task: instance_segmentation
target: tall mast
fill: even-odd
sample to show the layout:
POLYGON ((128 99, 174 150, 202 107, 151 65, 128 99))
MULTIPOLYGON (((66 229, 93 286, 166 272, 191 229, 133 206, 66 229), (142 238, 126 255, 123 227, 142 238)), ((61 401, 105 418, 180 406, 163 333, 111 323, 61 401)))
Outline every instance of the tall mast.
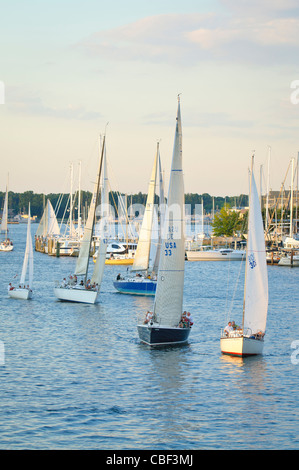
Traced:
POLYGON ((269 209, 269 189, 270 171, 270 166, 271 152, 271 148, 272 147, 268 146, 268 156, 267 175, 267 185, 266 204, 266 213, 265 228, 267 233, 268 227, 268 221, 269 213, 268 215, 269 209))
MULTIPOLYGON (((102 167, 103 159, 105 144, 105 135, 104 135, 101 153, 101 157, 100 161, 99 172, 97 176, 97 180, 96 197, 95 202, 98 201, 99 191, 100 186, 100 182, 102 167)), ((92 231, 89 243, 89 254, 90 252, 92 241, 92 236, 95 223, 96 215, 96 208, 95 208, 93 216, 92 231)), ((86 286, 87 279, 89 262, 90 261, 88 261, 86 271, 85 277, 85 281, 84 282, 86 286)), ((88 255, 88 259, 89 260, 89 256, 88 255)))
MULTIPOLYGON (((245 275, 244 291, 243 308, 242 327, 243 331, 244 329, 244 323, 245 307, 246 287, 247 274, 246 273, 247 272, 246 268, 248 260, 248 242, 249 234, 247 230, 247 235, 246 254, 245 275)), ((251 205, 251 195, 252 183, 253 167, 254 159, 254 155, 252 155, 251 164, 250 180, 249 197, 249 205, 248 218, 247 223, 249 228, 250 207, 251 205)))

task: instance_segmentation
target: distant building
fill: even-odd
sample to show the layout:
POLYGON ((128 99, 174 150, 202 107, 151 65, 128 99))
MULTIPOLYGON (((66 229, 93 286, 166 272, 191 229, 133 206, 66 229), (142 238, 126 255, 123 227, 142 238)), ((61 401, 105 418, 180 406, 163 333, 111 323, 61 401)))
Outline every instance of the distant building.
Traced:
MULTIPOLYGON (((269 202, 269 209, 274 209, 275 207, 280 210, 283 206, 284 209, 288 209, 290 205, 291 197, 291 191, 289 190, 286 190, 282 191, 269 191, 268 204, 269 202)), ((293 190, 293 204, 294 206, 297 200, 299 204, 299 191, 297 190, 293 190)), ((262 208, 265 208, 267 199, 266 195, 262 195, 262 208)))

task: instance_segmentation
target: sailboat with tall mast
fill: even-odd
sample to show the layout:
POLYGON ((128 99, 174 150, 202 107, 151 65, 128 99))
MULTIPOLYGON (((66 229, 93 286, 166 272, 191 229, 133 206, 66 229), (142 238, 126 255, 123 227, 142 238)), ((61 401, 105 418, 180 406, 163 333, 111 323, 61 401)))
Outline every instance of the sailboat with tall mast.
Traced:
POLYGON ((30 202, 29 204, 28 213, 27 232, 25 253, 23 263, 19 287, 15 288, 10 284, 8 289, 8 293, 9 297, 17 299, 27 300, 32 298, 33 292, 32 290, 33 286, 33 249, 31 231, 31 225, 30 202), (28 281, 26 284, 27 273, 28 272, 28 281))
POLYGON ((161 164, 159 148, 159 141, 158 143, 148 189, 147 200, 138 242, 136 253, 131 271, 136 274, 133 277, 131 273, 128 278, 121 278, 120 273, 117 278, 113 283, 114 287, 121 293, 139 295, 155 295, 157 281, 156 278, 160 250, 159 249, 161 242, 160 236, 163 223, 163 207, 160 213, 160 229, 157 236, 157 232, 155 232, 156 237, 153 236, 153 226, 155 211, 155 206, 154 204, 158 165, 159 163, 160 201, 160 209, 164 203, 164 196, 163 179, 161 173, 161 164))
POLYGON ((182 315, 184 280, 185 249, 184 244, 184 187, 182 161, 182 132, 180 106, 180 99, 178 95, 178 103, 174 145, 168 195, 160 256, 153 312, 148 312, 137 325, 138 332, 141 342, 151 345, 169 345, 186 343, 191 329, 190 323, 182 321, 182 315))
POLYGON ((5 238, 0 243, 0 251, 3 251, 8 252, 13 250, 13 244, 12 240, 8 237, 8 183, 7 183, 5 196, 4 200, 4 204, 0 229, 1 233, 5 233, 5 238))
POLYGON ((224 329, 221 333, 220 345, 222 353, 237 356, 247 356, 261 354, 263 349, 266 327, 268 304, 268 282, 264 230, 259 198, 254 176, 253 169, 254 157, 252 157, 250 185, 248 228, 246 255, 245 280, 244 289, 243 312, 242 327, 235 329, 230 325, 224 329))
MULTIPOLYGON (((106 144, 104 135, 102 147, 100 153, 100 161, 88 214, 83 237, 81 242, 74 275, 71 275, 69 280, 64 279, 62 283, 55 286, 54 291, 56 297, 60 300, 92 304, 96 303, 100 289, 104 269, 107 246, 107 240, 103 235, 100 240, 99 255, 96 261, 91 279, 88 276, 88 272, 91 248, 96 218, 96 210, 99 198, 102 167, 106 168, 106 144)), ((108 196, 108 192, 106 189, 106 178, 103 179, 101 206, 105 207, 109 203, 106 199, 108 196)))

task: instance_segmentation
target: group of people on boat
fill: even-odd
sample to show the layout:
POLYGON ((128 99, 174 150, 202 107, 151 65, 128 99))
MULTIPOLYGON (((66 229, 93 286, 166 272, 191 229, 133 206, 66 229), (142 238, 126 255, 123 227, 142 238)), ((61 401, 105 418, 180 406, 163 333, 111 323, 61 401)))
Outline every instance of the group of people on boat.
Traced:
POLYGON ((191 328, 193 324, 193 319, 190 313, 191 312, 184 311, 182 314, 181 319, 179 325, 180 328, 191 328))
POLYGON ((76 275, 72 276, 71 274, 68 279, 64 278, 63 279, 60 287, 64 288, 68 288, 85 287, 85 289, 92 290, 97 290, 98 286, 96 283, 91 284, 91 280, 89 278, 86 282, 86 284, 84 284, 83 278, 78 284, 78 280, 76 275))
MULTIPOLYGON (((190 312, 184 311, 182 314, 181 319, 179 325, 180 328, 191 328, 193 324, 193 319, 190 312)), ((154 314, 153 312, 147 311, 144 322, 144 324, 148 324, 148 323, 152 324, 154 320, 154 314)))
POLYGON ((4 250, 8 248, 13 246, 13 241, 8 238, 6 239, 1 242, 0 243, 1 248, 4 250))
MULTIPOLYGON (((235 321, 229 321, 225 328, 224 329, 224 334, 225 336, 229 336, 233 333, 236 332, 240 334, 244 333, 243 332, 243 330, 241 326, 236 325, 235 321)), ((265 337, 265 332, 259 331, 249 336, 249 338, 256 339, 263 339, 264 335, 265 337)))
POLYGON ((230 333, 236 330, 239 330, 241 333, 242 328, 234 323, 236 322, 234 321, 229 321, 225 328, 224 329, 224 334, 227 336, 229 336, 230 333))
POLYGON ((31 290, 28 284, 27 287, 24 283, 24 285, 19 284, 19 286, 17 287, 13 287, 11 283, 9 283, 7 290, 10 291, 17 289, 26 289, 31 290))

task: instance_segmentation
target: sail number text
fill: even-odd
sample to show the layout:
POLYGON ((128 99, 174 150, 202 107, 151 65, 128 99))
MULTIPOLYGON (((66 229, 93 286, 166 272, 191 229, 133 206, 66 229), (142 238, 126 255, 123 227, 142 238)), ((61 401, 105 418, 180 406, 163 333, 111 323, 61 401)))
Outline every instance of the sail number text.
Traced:
POLYGON ((174 251, 172 250, 177 248, 176 242, 174 241, 172 241, 176 238, 175 234, 178 233, 178 227, 173 225, 168 227, 167 240, 165 241, 165 245, 164 252, 165 256, 172 256, 173 252, 174 251))

